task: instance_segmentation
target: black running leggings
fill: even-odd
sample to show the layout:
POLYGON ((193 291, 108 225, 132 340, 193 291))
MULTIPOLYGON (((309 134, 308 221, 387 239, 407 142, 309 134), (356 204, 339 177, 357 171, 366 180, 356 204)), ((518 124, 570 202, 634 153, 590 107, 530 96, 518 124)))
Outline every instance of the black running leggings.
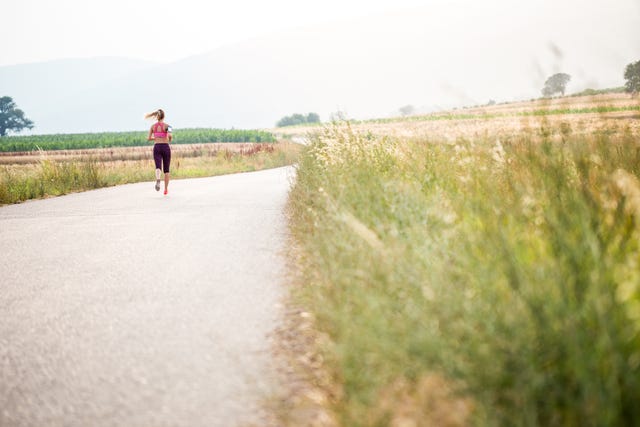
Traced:
POLYGON ((153 149, 153 153, 155 164, 156 169, 163 169, 164 173, 169 173, 170 169, 171 153, 171 149, 169 143, 156 143, 153 149))

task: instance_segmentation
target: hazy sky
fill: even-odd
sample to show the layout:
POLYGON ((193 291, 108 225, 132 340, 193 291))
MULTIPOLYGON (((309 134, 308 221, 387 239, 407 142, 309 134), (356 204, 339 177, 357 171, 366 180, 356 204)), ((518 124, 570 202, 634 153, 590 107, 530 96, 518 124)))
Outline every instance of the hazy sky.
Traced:
MULTIPOLYGON (((500 18, 504 23, 511 14, 562 14, 570 27, 572 10, 592 9, 614 19, 629 19, 630 15, 639 22, 637 36, 640 40, 640 0, 528 0, 327 0, 312 2, 296 0, 245 0, 223 1, 188 0, 173 1, 167 0, 13 0, 3 0, 0 30, 0 66, 14 64, 72 57, 121 56, 167 62, 208 51, 220 46, 294 27, 301 27, 373 15, 380 15, 410 8, 419 8, 416 13, 429 14, 455 9, 463 18, 470 8, 483 10, 488 29, 500 18)), ((451 32, 471 31, 453 24, 446 29, 451 32)), ((587 22, 590 31, 598 31, 598 26, 587 22)), ((583 23, 577 31, 586 31, 583 23)))
POLYGON ((640 58, 640 0, 405 0, 327 0, 311 2, 296 0, 234 0, 222 2, 197 0, 0 0, 0 93, 13 95, 44 131, 100 131, 105 124, 100 112, 108 111, 118 129, 132 129, 149 103, 171 107, 183 115, 174 117, 185 126, 265 127, 291 112, 315 111, 326 118, 331 111, 341 110, 356 118, 390 116, 401 105, 413 104, 422 112, 462 106, 538 97, 547 76, 562 71, 571 74, 569 94, 588 88, 602 89, 622 85, 625 65, 640 58), (70 58, 106 57, 145 59, 163 63, 192 58, 165 66, 152 66, 155 84, 144 74, 122 66, 147 67, 127 60, 64 61, 53 64, 23 67, 2 66, 70 58), (158 94, 152 89, 162 83, 168 90, 158 94), (69 89, 78 95, 71 103, 69 89), (121 79, 115 71, 128 70, 121 79), (73 118, 86 111, 83 121, 73 118))
POLYGON ((0 65, 6 65, 70 57, 121 56, 161 61, 169 61, 208 51, 223 45, 289 28, 322 23, 374 14, 439 2, 439 0, 326 0, 319 2, 306 2, 298 0, 244 0, 222 1, 186 0, 111 0, 105 1, 83 0, 28 0, 10 1, 3 1, 0 31, 0 40, 11 41, 0 44, 0 65))

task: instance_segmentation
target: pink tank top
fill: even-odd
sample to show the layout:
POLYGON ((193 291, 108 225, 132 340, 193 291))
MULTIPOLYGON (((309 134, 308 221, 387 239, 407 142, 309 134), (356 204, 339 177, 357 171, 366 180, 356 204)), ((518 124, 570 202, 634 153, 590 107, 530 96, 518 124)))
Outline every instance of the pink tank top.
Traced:
POLYGON ((154 138, 166 138, 168 133, 166 131, 167 125, 163 123, 159 122, 157 122, 157 123, 153 125, 153 132, 154 138))

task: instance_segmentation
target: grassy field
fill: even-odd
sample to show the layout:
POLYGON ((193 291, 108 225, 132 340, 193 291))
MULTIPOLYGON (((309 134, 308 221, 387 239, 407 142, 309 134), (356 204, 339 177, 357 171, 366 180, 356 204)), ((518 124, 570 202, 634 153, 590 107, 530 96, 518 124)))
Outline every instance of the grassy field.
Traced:
POLYGON ((588 121, 558 114, 558 120, 543 118, 518 127, 505 126, 504 117, 485 120, 475 132, 463 126, 432 132, 402 132, 412 122, 372 130, 360 124, 328 126, 315 134, 299 165, 298 178, 290 199, 291 228, 302 273, 295 291, 298 304, 314 319, 319 357, 333 382, 322 387, 340 424, 347 426, 456 425, 507 426, 640 426, 640 155, 640 131, 635 118, 590 117, 588 121))
MULTIPOLYGON (((0 204, 14 203, 26 200, 127 183, 146 181, 153 181, 155 168, 152 157, 152 147, 115 148, 106 149, 28 152, 17 155, 11 152, 0 156, 0 204)), ((299 145, 285 142, 277 143, 176 145, 172 147, 171 179, 202 177, 272 168, 291 164, 296 162, 300 149, 299 145)))
MULTIPOLYGON (((640 129, 640 99, 631 97, 627 94, 615 93, 589 96, 543 99, 530 102, 518 102, 479 107, 459 109, 451 111, 405 117, 395 117, 350 122, 353 130, 380 136, 394 136, 406 138, 435 138, 442 140, 454 141, 460 137, 471 138, 481 137, 488 134, 502 134, 510 135, 516 132, 533 132, 543 124, 550 127, 570 126, 574 134, 591 134, 595 132, 608 132, 620 126, 628 126, 636 130, 640 129)), ((273 133, 282 138, 301 137, 321 129, 321 124, 273 129, 273 133)))
MULTIPOLYGON (((24 152, 36 150, 66 150, 99 148, 145 146, 149 145, 147 138, 147 132, 114 132, 71 134, 64 134, 21 136, 7 136, 0 138, 0 152, 24 152)), ((274 142, 275 138, 271 133, 255 130, 230 130, 199 128, 192 129, 175 129, 173 144, 187 144, 224 142, 222 143, 274 142)))

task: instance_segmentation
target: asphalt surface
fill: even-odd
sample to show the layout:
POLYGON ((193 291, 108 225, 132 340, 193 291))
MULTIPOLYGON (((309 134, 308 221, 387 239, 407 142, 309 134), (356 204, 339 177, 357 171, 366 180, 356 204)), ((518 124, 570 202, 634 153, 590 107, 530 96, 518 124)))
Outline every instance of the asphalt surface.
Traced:
POLYGON ((269 335, 279 323, 283 292, 284 260, 282 254, 286 230, 283 210, 293 172, 290 167, 265 171, 200 179, 171 181, 168 197, 154 190, 151 182, 108 188, 0 208, 0 426, 215 426, 262 425, 264 418, 261 404, 278 386, 275 363, 271 356, 269 335))

